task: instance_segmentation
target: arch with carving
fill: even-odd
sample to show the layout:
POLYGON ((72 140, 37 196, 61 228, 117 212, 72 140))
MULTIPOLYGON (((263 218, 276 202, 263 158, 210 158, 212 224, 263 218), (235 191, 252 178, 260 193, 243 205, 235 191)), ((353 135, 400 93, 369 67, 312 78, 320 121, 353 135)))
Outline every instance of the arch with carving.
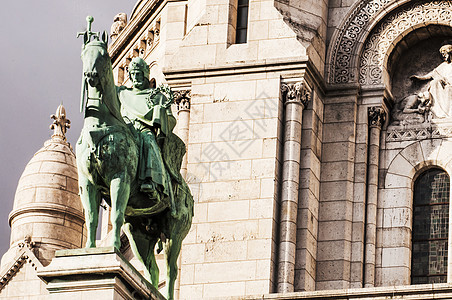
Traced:
MULTIPOLYGON (((452 13, 452 1, 426 1, 413 3, 409 0, 366 0, 357 2, 341 25, 333 35, 331 44, 329 48, 327 61, 329 62, 327 67, 328 73, 327 81, 331 84, 341 84, 361 82, 361 77, 366 78, 359 69, 363 68, 363 72, 373 72, 375 78, 381 78, 382 69, 374 68, 364 62, 360 63, 360 57, 376 49, 373 45, 380 47, 379 51, 384 52, 383 60, 378 60, 378 66, 383 66, 385 55, 389 55, 391 43, 396 42, 410 26, 419 27, 429 24, 438 24, 438 16, 442 25, 450 25, 450 21, 446 22, 447 18, 451 19, 452 13), (391 42, 387 43, 383 34, 391 34, 391 42), (369 48, 368 52, 364 53, 363 49, 369 48)), ((372 59, 380 59, 371 55, 366 57, 373 63, 372 59)), ((374 80, 372 84, 380 84, 382 80, 374 80)))
POLYGON ((452 15, 452 1, 432 1, 423 3, 414 3, 394 12, 384 19, 372 32, 366 40, 360 57, 359 68, 359 83, 363 85, 371 85, 387 83, 388 81, 386 66, 388 61, 389 56, 397 43, 405 36, 411 32, 421 27, 426 27, 429 25, 439 25, 450 26, 452 15))

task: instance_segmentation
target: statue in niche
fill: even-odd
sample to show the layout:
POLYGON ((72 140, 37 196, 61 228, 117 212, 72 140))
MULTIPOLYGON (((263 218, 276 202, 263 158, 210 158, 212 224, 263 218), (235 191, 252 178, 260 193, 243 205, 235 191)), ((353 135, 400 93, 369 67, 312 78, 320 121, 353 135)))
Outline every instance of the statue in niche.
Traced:
POLYGON ((444 61, 438 66, 426 75, 414 75, 409 78, 413 80, 429 80, 427 87, 427 90, 430 95, 431 101, 431 110, 434 118, 444 118, 452 116, 452 107, 451 103, 452 95, 452 43, 448 42, 439 49, 440 53, 444 61))
POLYGON ((431 101, 430 100, 430 94, 427 90, 416 95, 410 95, 404 98, 397 103, 392 115, 394 120, 394 125, 401 125, 421 123, 428 121, 428 114, 430 110, 431 101))

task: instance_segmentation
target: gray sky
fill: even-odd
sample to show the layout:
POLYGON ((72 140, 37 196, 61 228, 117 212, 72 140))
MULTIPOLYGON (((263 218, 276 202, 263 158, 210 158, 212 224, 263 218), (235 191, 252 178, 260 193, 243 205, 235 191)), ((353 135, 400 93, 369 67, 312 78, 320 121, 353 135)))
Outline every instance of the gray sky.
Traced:
POLYGON ((109 30, 115 15, 120 12, 125 12, 129 16, 136 0, 50 0, 32 1, 17 0, 3 2, 0 14, 3 24, 0 28, 0 52, 2 59, 0 70, 1 95, 0 142, 0 258, 9 247, 10 229, 8 222, 8 215, 12 209, 14 196, 18 181, 27 163, 50 137, 52 132, 49 128, 52 120, 48 117, 55 112, 58 105, 62 102, 66 109, 67 117, 73 122, 67 134, 69 142, 74 145, 79 135, 82 124, 82 116, 79 112, 79 106, 81 75, 81 65, 80 54, 82 39, 76 39, 76 32, 85 30, 86 24, 85 18, 89 14, 94 15, 93 31, 109 30))

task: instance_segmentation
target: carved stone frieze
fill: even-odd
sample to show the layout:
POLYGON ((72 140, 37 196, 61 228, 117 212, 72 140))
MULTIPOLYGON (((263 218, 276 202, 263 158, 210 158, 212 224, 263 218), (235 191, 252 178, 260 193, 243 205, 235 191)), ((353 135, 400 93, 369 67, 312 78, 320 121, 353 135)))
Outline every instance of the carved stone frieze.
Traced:
POLYGON ((368 123, 370 127, 377 127, 381 128, 384 123, 386 119, 386 113, 383 108, 379 107, 369 107, 368 110, 368 123))
POLYGON ((191 91, 189 90, 177 90, 179 91, 174 91, 174 99, 177 106, 177 111, 190 110, 191 102, 191 91))
POLYGON ((356 79, 352 69, 352 65, 353 57, 359 44, 360 37, 365 34, 370 20, 381 11, 384 9, 385 5, 392 1, 389 0, 363 0, 358 4, 345 22, 340 32, 333 45, 331 59, 332 64, 331 64, 329 72, 329 83, 341 83, 356 82, 356 79))
POLYGON ((452 1, 432 1, 424 3, 414 3, 389 15, 371 34, 366 43, 360 59, 359 68, 359 83, 366 85, 381 84, 385 61, 385 57, 388 53, 389 49, 394 45, 399 37, 416 28, 420 24, 427 24, 431 23, 449 25, 452 17, 452 1))
POLYGON ((440 126, 435 125, 426 127, 424 126, 419 127, 415 127, 397 126, 388 128, 386 138, 386 142, 397 142, 417 140, 428 139, 432 139, 452 137, 452 126, 448 125, 444 125, 440 126))
POLYGON ((293 103, 299 103, 305 108, 312 97, 312 92, 311 88, 307 85, 305 81, 302 81, 294 83, 281 83, 281 91, 283 98, 284 104, 293 103))

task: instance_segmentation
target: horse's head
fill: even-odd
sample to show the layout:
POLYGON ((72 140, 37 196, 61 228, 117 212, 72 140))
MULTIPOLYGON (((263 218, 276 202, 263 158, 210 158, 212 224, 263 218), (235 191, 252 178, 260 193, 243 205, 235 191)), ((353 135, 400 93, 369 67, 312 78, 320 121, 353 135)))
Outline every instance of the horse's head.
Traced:
POLYGON ((81 55, 82 60, 83 64, 83 80, 87 83, 92 87, 98 89, 101 93, 103 89, 103 82, 102 78, 107 74, 109 70, 111 65, 110 58, 108 54, 107 47, 106 43, 100 41, 94 40, 87 44, 84 48, 81 55))

